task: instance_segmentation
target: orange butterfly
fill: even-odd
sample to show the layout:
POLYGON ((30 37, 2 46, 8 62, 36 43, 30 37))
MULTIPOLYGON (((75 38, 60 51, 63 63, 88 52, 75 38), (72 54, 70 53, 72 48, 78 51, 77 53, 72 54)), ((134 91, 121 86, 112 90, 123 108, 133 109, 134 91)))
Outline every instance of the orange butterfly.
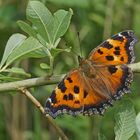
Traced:
POLYGON ((103 114, 108 107, 112 105, 113 101, 119 99, 124 93, 128 93, 130 90, 130 85, 133 79, 133 74, 130 68, 126 64, 132 63, 135 59, 134 52, 133 48, 137 40, 133 32, 129 30, 130 31, 125 31, 117 34, 108 39, 102 43, 98 47, 94 48, 87 59, 81 59, 80 63, 78 68, 73 70, 69 72, 53 91, 51 95, 47 100, 45 106, 45 113, 51 115, 54 119, 58 115, 63 113, 67 113, 75 116, 80 113, 84 115, 103 114))

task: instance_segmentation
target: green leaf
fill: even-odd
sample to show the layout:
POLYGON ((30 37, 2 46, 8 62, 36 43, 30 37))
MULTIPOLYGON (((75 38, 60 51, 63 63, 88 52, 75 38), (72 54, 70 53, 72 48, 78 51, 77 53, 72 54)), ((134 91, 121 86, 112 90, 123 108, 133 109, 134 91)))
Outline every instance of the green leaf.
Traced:
MULTIPOLYGON (((64 35, 68 28, 70 23, 70 22, 73 12, 71 8, 69 11, 62 10, 58 10, 55 14, 54 12, 54 18, 53 23, 54 21, 54 25, 53 29, 49 27, 48 27, 51 31, 52 29, 51 39, 52 37, 52 43, 54 44, 56 40, 60 38, 60 37, 64 35)), ((51 24, 53 25, 52 21, 51 24)))
POLYGON ((37 34, 33 28, 28 24, 25 22, 19 20, 17 23, 21 29, 29 35, 35 37, 36 39, 36 34, 37 34))
MULTIPOLYGON (((41 49, 36 50, 28 54, 28 57, 35 58, 43 58, 47 56, 48 56, 46 52, 41 48, 41 49)), ((45 47, 45 49, 46 49, 46 48, 45 47)))
POLYGON ((71 51, 71 47, 69 48, 63 49, 53 48, 51 49, 51 53, 53 57, 56 57, 59 53, 64 52, 70 52, 71 51))
POLYGON ((6 66, 8 66, 16 60, 25 57, 23 58, 28 57, 32 57, 31 53, 44 47, 39 43, 39 41, 32 37, 30 37, 26 39, 19 47, 15 48, 11 54, 8 58, 6 62, 6 66))
POLYGON ((138 115, 136 117, 136 122, 135 120, 136 124, 136 131, 137 139, 140 140, 140 113, 138 113, 138 115))
POLYGON ((50 66, 49 65, 45 63, 41 63, 40 66, 42 69, 48 69, 46 70, 50 69, 50 66))
POLYGON ((0 81, 7 81, 8 82, 12 81, 21 80, 21 78, 14 77, 8 76, 7 76, 0 74, 0 81))
POLYGON ((52 16, 51 12, 41 3, 38 1, 30 1, 27 7, 27 12, 26 10, 27 15, 27 19, 32 22, 32 23, 36 30, 38 34, 37 36, 38 38, 43 44, 45 46, 48 46, 49 48, 56 47, 54 44, 60 37, 64 35, 67 30, 70 23, 70 19, 71 19, 73 13, 71 9, 68 11, 63 10, 59 10, 52 16), (47 44, 45 43, 43 42, 47 42, 47 44), (46 41, 43 41, 44 40, 46 41))
POLYGON ((12 67, 11 69, 7 69, 3 71, 5 72, 12 73, 25 76, 27 77, 31 77, 31 75, 30 74, 25 72, 24 69, 16 67, 12 67))
POLYGON ((52 14, 51 13, 41 2, 37 1, 30 1, 28 4, 26 12, 27 16, 27 19, 32 22, 32 23, 36 28, 37 31, 43 38, 45 40, 48 42, 52 42, 51 41, 48 31, 47 26, 47 23, 48 25, 52 17, 52 14))
POLYGON ((130 100, 126 100, 122 102, 124 103, 119 107, 118 108, 118 109, 115 115, 115 119, 116 123, 114 128, 115 136, 115 140, 127 140, 134 134, 135 130, 135 116, 136 116, 135 112, 134 107, 130 100))
POLYGON ((27 37, 21 34, 17 33, 18 34, 13 34, 9 39, 6 45, 2 60, 0 64, 0 69, 2 67, 11 53, 12 53, 14 49, 23 43, 26 38, 27 37))

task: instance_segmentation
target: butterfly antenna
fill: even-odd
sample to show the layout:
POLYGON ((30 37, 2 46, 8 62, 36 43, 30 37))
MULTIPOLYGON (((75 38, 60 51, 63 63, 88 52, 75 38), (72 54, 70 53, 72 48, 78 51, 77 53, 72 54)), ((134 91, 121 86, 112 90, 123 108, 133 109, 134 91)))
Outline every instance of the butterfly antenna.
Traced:
POLYGON ((80 50, 80 56, 82 59, 82 50, 80 37, 80 33, 78 32, 77 31, 78 41, 78 42, 80 50))
MULTIPOLYGON (((78 56, 78 53, 73 50, 70 51, 77 56, 78 56)), ((68 47, 68 45, 69 44, 65 43, 65 46, 68 47)))

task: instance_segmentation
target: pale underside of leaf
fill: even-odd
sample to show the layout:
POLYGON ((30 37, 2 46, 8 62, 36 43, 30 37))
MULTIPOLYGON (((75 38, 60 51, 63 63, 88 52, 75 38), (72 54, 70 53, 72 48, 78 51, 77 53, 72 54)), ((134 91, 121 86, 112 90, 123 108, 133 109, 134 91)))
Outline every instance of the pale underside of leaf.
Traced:
POLYGON ((27 7, 27 19, 31 21, 33 24, 34 25, 36 26, 41 35, 43 35, 43 38, 46 39, 48 38, 49 39, 45 41, 51 42, 51 41, 48 31, 47 26, 46 26, 50 21, 52 17, 51 13, 49 11, 43 4, 38 1, 30 1, 27 7))
POLYGON ((135 130, 135 116, 136 116, 134 108, 131 102, 129 101, 125 101, 122 106, 119 107, 118 111, 115 116, 116 124, 114 128, 115 134, 115 140, 127 140, 134 134, 135 130))
POLYGON ((0 64, 0 68, 3 66, 7 59, 14 49, 23 43, 23 42, 26 38, 27 37, 21 34, 17 33, 15 34, 13 34, 9 39, 6 45, 2 60, 0 64))
POLYGON ((35 38, 31 37, 30 37, 23 42, 25 43, 22 43, 19 47, 15 48, 11 54, 8 58, 6 62, 6 66, 8 66, 13 62, 18 59, 25 56, 25 55, 30 54, 30 53, 40 49, 44 47, 39 43, 39 40, 38 42, 35 38))

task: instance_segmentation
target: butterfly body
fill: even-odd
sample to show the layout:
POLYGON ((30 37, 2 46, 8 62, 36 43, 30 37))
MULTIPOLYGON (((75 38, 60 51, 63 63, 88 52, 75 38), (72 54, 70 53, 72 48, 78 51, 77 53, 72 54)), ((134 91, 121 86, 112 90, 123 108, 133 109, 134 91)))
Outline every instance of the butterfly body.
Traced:
POLYGON ((90 60, 82 60, 80 63, 79 71, 82 73, 83 73, 83 75, 87 76, 85 77, 94 78, 96 75, 96 65, 95 67, 96 63, 95 65, 94 62, 90 60))
POLYGON ((72 115, 76 115, 80 113, 84 115, 103 114, 106 109, 113 104, 114 101, 121 98, 121 96, 130 91, 130 85, 133 79, 133 74, 131 69, 126 65, 133 62, 135 58, 133 48, 137 40, 134 35, 133 31, 125 31, 115 35, 102 43, 92 51, 87 59, 80 59, 79 67, 69 72, 53 91, 51 95, 47 100, 45 106, 45 110, 46 114, 50 114, 54 119, 58 115, 63 113, 67 113, 72 115))

